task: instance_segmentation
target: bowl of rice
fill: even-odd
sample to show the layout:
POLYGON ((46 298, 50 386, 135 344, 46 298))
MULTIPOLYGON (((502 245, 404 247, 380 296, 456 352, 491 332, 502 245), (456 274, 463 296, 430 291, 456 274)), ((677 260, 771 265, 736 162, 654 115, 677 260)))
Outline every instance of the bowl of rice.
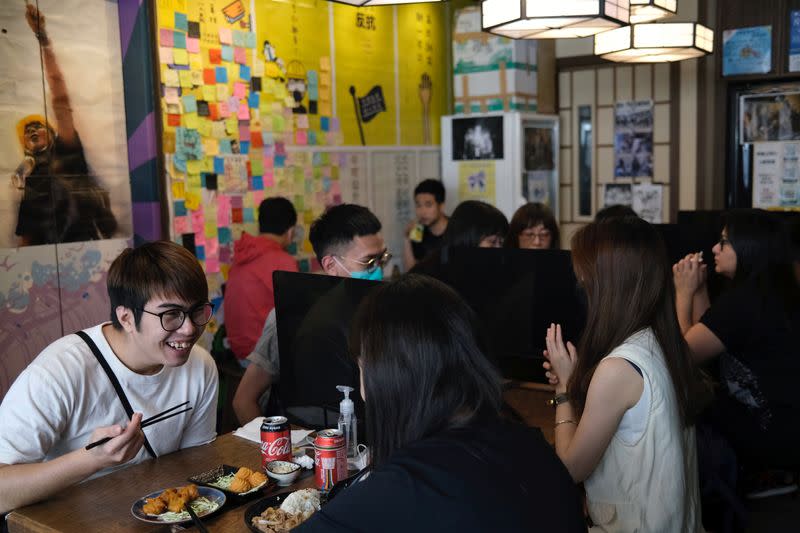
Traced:
POLYGON ((279 460, 276 460, 266 463, 266 472, 268 476, 276 480, 277 484, 280 486, 288 486, 296 480, 300 473, 301 469, 300 465, 292 462, 279 460))

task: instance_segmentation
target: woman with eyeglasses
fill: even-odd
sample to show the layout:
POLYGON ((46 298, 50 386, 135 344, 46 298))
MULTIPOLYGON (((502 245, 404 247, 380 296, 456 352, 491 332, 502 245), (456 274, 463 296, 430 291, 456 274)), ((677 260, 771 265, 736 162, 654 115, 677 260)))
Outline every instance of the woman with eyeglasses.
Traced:
POLYGON ((720 389, 707 415, 709 422, 729 440, 741 462, 797 465, 800 442, 797 415, 800 410, 800 397, 797 393, 797 378, 800 374, 800 352, 797 335, 800 330, 800 290, 793 273, 788 237, 781 221, 772 214, 758 209, 738 209, 726 212, 720 240, 713 248, 715 271, 730 280, 730 287, 711 304, 706 285, 706 267, 697 254, 691 254, 673 266, 676 291, 676 307, 682 331, 698 365, 719 357, 720 389))
POLYGON ((537 249, 560 249, 559 229, 552 211, 549 207, 541 203, 528 203, 517 209, 512 218, 509 227, 508 235, 505 242, 506 248, 537 249))
POLYGON ((472 310, 452 289, 429 277, 411 274, 373 290, 359 307, 351 332, 350 349, 361 369, 361 392, 366 404, 366 430, 371 436, 372 463, 370 473, 345 489, 295 531, 468 532, 515 531, 586 532, 577 490, 565 469, 537 428, 530 428, 500 419, 501 394, 500 377, 490 362, 472 310))

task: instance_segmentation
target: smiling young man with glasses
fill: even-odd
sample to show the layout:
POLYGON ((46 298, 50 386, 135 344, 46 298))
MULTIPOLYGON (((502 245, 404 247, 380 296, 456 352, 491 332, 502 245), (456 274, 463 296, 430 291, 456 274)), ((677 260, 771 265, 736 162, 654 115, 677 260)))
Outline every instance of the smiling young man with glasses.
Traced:
POLYGON ((215 364, 207 351, 195 345, 213 313, 205 277, 195 256, 175 243, 161 241, 122 251, 109 268, 107 283, 111 306, 110 321, 59 339, 43 350, 15 380, 0 406, 0 513, 38 501, 85 479, 104 474, 128 464, 212 441, 215 437, 218 379, 215 364), (192 409, 142 431, 141 419, 187 401, 192 409), (87 451, 87 445, 107 436, 112 439, 87 451), (123 396, 131 409, 124 407, 123 396))

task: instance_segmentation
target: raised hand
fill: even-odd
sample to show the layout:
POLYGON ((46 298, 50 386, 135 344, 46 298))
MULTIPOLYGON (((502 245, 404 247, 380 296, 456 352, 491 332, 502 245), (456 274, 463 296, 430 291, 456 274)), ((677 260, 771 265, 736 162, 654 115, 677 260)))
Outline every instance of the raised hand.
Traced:
POLYGON ((577 360, 577 352, 575 346, 570 342, 564 343, 560 324, 551 324, 547 331, 546 338, 546 344, 547 348, 543 353, 547 360, 545 368, 547 371, 549 381, 556 386, 556 392, 565 392, 568 383, 577 360))
POLYGON ((673 276, 676 292, 688 296, 692 295, 705 285, 706 281, 707 273, 707 267, 702 261, 702 253, 693 253, 678 261, 673 267, 673 276))

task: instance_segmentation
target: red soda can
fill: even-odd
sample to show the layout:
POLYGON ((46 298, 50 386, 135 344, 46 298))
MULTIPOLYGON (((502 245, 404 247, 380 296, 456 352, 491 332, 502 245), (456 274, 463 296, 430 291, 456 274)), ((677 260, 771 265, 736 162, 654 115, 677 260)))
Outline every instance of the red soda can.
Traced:
POLYGON ((290 427, 287 418, 282 416, 265 417, 260 429, 261 442, 262 468, 265 468, 268 462, 275 460, 292 461, 292 449, 290 427))
POLYGON ((325 492, 329 491, 335 483, 347 477, 347 460, 345 442, 345 438, 342 432, 337 429, 326 429, 318 432, 314 442, 315 454, 315 471, 316 485, 319 490, 325 492))

